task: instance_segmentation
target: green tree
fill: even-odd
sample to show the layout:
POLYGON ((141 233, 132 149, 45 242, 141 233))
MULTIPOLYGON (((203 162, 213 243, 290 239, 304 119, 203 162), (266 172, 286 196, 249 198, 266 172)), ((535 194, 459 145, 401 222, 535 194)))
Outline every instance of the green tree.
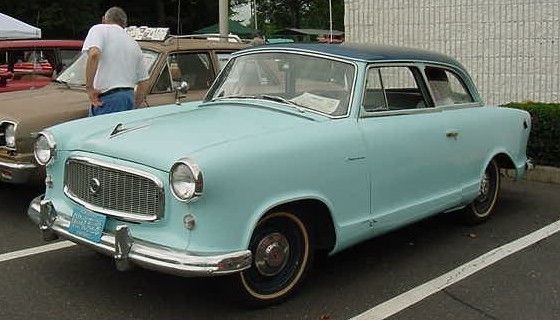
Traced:
POLYGON ((83 36, 90 26, 99 21, 102 14, 98 3, 86 0, 74 0, 70 6, 66 1, 32 0, 27 1, 9 0, 3 0, 0 4, 0 12, 2 12, 27 23, 41 28, 44 38, 79 38, 83 36))
MULTIPOLYGON (((181 0, 179 26, 177 31, 178 4, 180 0, 136 0, 132 2, 123 0, 25 0, 1 0, 0 5, 0 12, 7 14, 42 29, 43 38, 68 38, 83 39, 91 26, 99 22, 105 10, 114 5, 122 7, 128 13, 130 25, 147 26, 169 27, 172 33, 188 34, 199 29, 218 22, 218 0, 181 0)), ((329 29, 329 19, 328 0, 257 0, 259 28, 269 34, 288 27, 329 29)), ((332 0, 334 29, 343 30, 344 0, 332 0)), ((230 0, 230 12, 234 12, 235 5, 252 3, 254 0, 230 0)))
MULTIPOLYGON (((268 34, 290 27, 297 28, 305 28, 328 29, 330 24, 329 21, 329 0, 256 0, 257 14, 257 19, 259 22, 258 28, 268 34)), ((344 0, 332 0, 333 24, 333 28, 337 30, 344 30, 344 0)), ((231 0, 231 5, 235 6, 244 5, 253 5, 254 0, 231 0)))
MULTIPOLYGON (((313 0, 302 22, 302 27, 309 28, 328 29, 330 24, 329 9, 329 2, 326 0, 313 0)), ((344 0, 332 0, 332 7, 333 29, 341 31, 344 31, 344 0)))
POLYGON ((7 14, 15 18, 42 29, 43 38, 68 38, 83 39, 92 25, 99 23, 104 12, 111 6, 120 6, 126 11, 129 19, 129 25, 146 26, 169 27, 172 33, 179 33, 185 34, 218 22, 218 1, 190 0, 181 0, 180 12, 179 31, 177 30, 178 0, 137 0, 133 2, 121 0, 75 0, 71 1, 57 0, 1 0, 0 5, 0 12, 7 14))

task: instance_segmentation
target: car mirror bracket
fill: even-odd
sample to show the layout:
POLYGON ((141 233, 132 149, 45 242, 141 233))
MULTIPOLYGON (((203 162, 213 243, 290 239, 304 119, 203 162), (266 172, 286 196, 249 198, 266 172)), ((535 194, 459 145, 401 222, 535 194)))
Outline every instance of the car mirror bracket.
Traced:
POLYGON ((188 91, 189 87, 188 83, 186 81, 182 81, 174 88, 175 92, 175 101, 177 105, 180 105, 180 99, 185 97, 188 91))

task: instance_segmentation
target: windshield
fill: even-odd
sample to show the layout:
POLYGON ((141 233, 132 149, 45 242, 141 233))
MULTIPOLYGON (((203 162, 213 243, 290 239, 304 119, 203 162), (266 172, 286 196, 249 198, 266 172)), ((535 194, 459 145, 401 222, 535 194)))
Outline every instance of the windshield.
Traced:
MULTIPOLYGON (((62 73, 60 75, 56 80, 75 86, 85 86, 85 73, 87 58, 87 52, 82 52, 78 58, 62 73)), ((145 66, 149 73, 151 73, 153 67, 158 57, 158 53, 150 50, 142 49, 143 58, 145 66)))
POLYGON ((215 100, 239 97, 244 98, 260 98, 264 96, 272 96, 278 98, 277 101, 285 100, 301 107, 332 116, 342 116, 347 114, 355 75, 355 68, 352 64, 326 58, 290 53, 255 53, 237 57, 228 64, 209 93, 206 100, 215 100))

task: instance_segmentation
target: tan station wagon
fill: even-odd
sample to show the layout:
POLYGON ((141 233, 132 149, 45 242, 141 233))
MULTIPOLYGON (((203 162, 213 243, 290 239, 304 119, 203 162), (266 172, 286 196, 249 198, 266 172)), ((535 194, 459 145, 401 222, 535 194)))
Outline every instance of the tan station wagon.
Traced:
MULTIPOLYGON (((0 182, 18 183, 40 182, 44 174, 35 161, 33 154, 33 143, 37 133, 47 127, 74 119, 86 117, 88 113, 89 103, 85 89, 85 67, 87 56, 83 54, 62 73, 55 82, 41 89, 32 91, 3 93, 0 97, 0 182)), ((139 41, 150 76, 149 83, 149 94, 141 107, 149 107, 202 99, 220 70, 229 59, 231 53, 247 46, 241 43, 211 40, 192 37, 182 37, 172 36, 163 41, 139 41), (187 85, 189 90, 185 95, 187 85)))

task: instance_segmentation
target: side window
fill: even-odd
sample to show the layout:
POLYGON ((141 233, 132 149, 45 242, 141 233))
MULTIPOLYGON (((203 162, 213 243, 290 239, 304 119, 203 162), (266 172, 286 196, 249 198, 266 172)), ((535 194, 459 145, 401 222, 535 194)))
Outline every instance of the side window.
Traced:
POLYGON ((364 98, 363 106, 366 111, 371 112, 385 110, 387 110, 387 107, 382 85, 380 72, 378 68, 373 68, 368 71, 366 82, 366 90, 364 98))
POLYGON ((60 49, 59 54, 60 52, 60 65, 58 66, 56 71, 59 73, 72 63, 81 51, 80 50, 66 49, 60 49))
POLYGON ((363 103, 365 111, 373 112, 374 111, 386 111, 424 108, 426 105, 422 92, 417 82, 413 67, 397 67, 388 67, 372 68, 368 70, 366 90, 363 103))
POLYGON ((215 77, 209 54, 205 53, 176 53, 169 56, 169 64, 171 79, 173 86, 179 85, 183 81, 187 82, 191 90, 208 90, 215 77))
POLYGON ((231 57, 231 53, 229 52, 219 52, 215 54, 217 57, 219 70, 222 70, 230 59, 231 57))
POLYGON ((171 92, 172 90, 171 79, 168 65, 166 65, 163 69, 156 83, 152 89, 152 93, 164 93, 171 92))
POLYGON ((474 102, 474 100, 463 81, 454 73, 443 68, 431 67, 426 67, 424 71, 426 76, 428 85, 433 96, 436 106, 453 105, 474 102))

